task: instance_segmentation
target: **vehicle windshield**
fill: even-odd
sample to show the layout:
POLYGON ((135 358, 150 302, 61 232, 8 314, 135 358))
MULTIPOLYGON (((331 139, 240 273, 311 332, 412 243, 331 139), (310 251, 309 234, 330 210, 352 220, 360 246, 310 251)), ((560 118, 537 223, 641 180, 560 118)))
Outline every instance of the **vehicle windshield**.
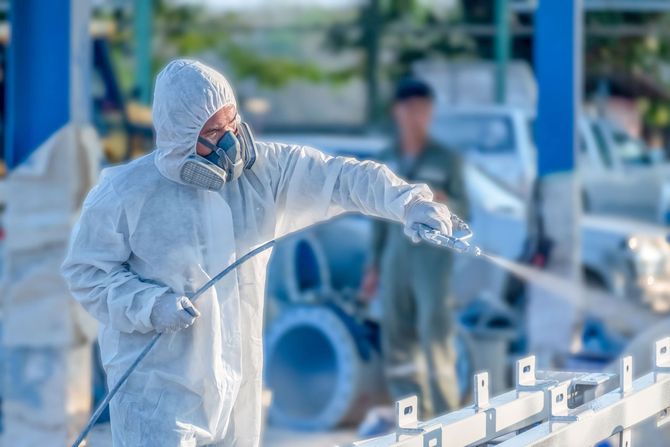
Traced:
POLYGON ((463 152, 473 151, 485 154, 507 154, 515 151, 515 139, 512 121, 509 117, 491 114, 486 115, 480 114, 456 114, 443 116, 438 122, 438 131, 448 145, 463 152))
POLYGON ((621 131, 614 130, 612 136, 614 144, 613 150, 616 151, 616 155, 620 158, 623 164, 628 165, 646 165, 650 163, 650 159, 645 146, 642 142, 621 131))

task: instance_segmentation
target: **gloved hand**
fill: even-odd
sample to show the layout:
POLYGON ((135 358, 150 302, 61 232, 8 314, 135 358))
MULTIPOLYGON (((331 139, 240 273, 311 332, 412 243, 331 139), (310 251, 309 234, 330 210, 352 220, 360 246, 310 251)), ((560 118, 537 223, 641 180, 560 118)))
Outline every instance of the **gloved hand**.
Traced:
POLYGON ((408 204, 405 211, 404 233, 416 243, 420 241, 419 232, 422 224, 445 235, 452 236, 452 228, 451 213, 446 205, 440 203, 424 200, 417 200, 408 204))
POLYGON ((196 318, 200 316, 200 312, 195 308, 190 300, 185 296, 172 293, 168 293, 156 299, 151 312, 150 319, 154 329, 158 332, 175 332, 186 328, 193 324, 196 318))

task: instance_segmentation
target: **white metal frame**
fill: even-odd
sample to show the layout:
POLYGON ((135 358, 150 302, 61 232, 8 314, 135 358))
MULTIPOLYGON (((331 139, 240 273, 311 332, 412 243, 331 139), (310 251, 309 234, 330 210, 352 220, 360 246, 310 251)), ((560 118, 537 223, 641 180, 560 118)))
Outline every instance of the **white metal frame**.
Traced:
POLYGON ((649 418, 656 417, 658 427, 670 422, 670 337, 655 342, 655 366, 653 371, 633 381, 633 357, 626 357, 621 360, 619 374, 550 372, 535 371, 535 356, 520 359, 516 365, 516 389, 489 399, 488 373, 482 372, 474 375, 474 403, 470 406, 425 422, 419 421, 417 415, 418 401, 416 396, 401 400, 396 405, 397 428, 395 433, 351 444, 357 447, 473 447, 495 440, 500 447, 511 447, 592 445, 618 434, 621 447, 632 447, 631 428, 649 418))
POLYGON ((563 396, 566 404, 570 400, 579 402, 592 400, 616 375, 600 373, 573 373, 536 371, 534 355, 516 361, 516 389, 490 399, 488 373, 484 372, 475 374, 473 383, 475 400, 473 405, 425 422, 420 422, 417 417, 418 399, 414 396, 402 400, 396 403, 397 428, 395 433, 369 440, 356 442, 350 446, 371 447, 398 447, 423 446, 438 447, 442 446, 457 447, 475 446, 540 423, 551 418, 551 407, 549 403, 554 389, 559 386, 566 391, 563 396))
POLYGON ((670 338, 665 338, 655 343, 655 366, 653 371, 633 381, 633 363, 631 357, 626 357, 621 360, 618 388, 584 405, 571 410, 552 400, 551 417, 548 421, 519 435, 503 443, 499 447, 592 445, 619 433, 621 447, 633 447, 630 428, 651 417, 657 417, 657 427, 669 422, 668 411, 670 404, 670 338))

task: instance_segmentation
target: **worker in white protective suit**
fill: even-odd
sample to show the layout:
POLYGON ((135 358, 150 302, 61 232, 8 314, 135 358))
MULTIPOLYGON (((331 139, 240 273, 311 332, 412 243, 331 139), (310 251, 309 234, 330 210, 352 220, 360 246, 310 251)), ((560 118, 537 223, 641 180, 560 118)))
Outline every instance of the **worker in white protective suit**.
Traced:
POLYGON ((350 210, 405 223, 408 235, 417 240, 420 224, 451 234, 450 214, 446 206, 432 202, 432 192, 424 185, 408 185, 380 164, 324 155, 309 147, 254 141, 247 126, 240 120, 232 88, 221 74, 199 62, 179 59, 168 64, 157 77, 153 110, 157 150, 126 165, 105 170, 99 184, 89 193, 62 270, 76 298, 101 322, 100 345, 109 385, 114 384, 156 332, 166 332, 110 404, 114 445, 131 447, 223 445, 258 446, 261 424, 262 321, 267 252, 254 257, 201 296, 194 305, 186 297, 235 260, 259 244, 350 210))

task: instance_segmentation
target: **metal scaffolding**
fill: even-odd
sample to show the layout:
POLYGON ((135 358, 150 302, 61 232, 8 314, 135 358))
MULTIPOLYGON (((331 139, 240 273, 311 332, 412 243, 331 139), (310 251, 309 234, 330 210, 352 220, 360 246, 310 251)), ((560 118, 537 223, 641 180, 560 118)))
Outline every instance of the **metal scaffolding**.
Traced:
POLYGON ((489 400, 488 374, 484 372, 474 375, 474 403, 470 406, 425 422, 418 421, 416 396, 399 401, 396 405, 397 427, 395 433, 369 440, 354 442, 351 447, 472 447, 494 442, 500 447, 561 446, 589 446, 617 435, 621 447, 632 447, 631 428, 650 418, 656 418, 657 428, 670 421, 670 336, 655 343, 654 370, 634 381, 632 356, 621 359, 619 374, 536 371, 534 355, 520 360, 516 364, 516 388, 489 400))

